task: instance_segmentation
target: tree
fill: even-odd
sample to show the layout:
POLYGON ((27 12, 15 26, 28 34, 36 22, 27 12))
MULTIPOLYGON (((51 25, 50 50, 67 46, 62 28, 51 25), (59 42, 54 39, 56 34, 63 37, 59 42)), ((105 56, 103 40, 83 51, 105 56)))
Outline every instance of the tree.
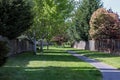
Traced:
POLYGON ((33 9, 32 9, 34 16, 34 22, 31 28, 32 29, 29 29, 26 33, 26 34, 31 41, 33 42, 34 46, 34 51, 36 54, 36 40, 40 40, 41 44, 41 52, 43 52, 43 40, 45 37, 46 36, 49 34, 45 32, 49 31, 48 30, 48 25, 51 25, 49 24, 50 20, 50 17, 52 16, 49 16, 55 12, 54 10, 54 6, 55 7, 53 3, 52 2, 54 1, 48 0, 34 0, 32 1, 33 5, 33 9), (50 5, 52 6, 49 6, 50 5))
POLYGON ((63 1, 60 0, 56 1, 55 0, 56 10, 56 14, 55 12, 53 16, 52 14, 52 17, 53 21, 49 23, 53 25, 50 26, 52 26, 52 30, 51 28, 50 33, 48 37, 50 38, 46 38, 47 40, 48 41, 54 37, 58 36, 62 34, 63 37, 66 37, 66 31, 68 26, 67 25, 68 20, 71 18, 72 12, 74 8, 75 4, 74 6, 74 1, 72 0, 63 0, 65 1, 61 0, 63 1))
POLYGON ((79 2, 77 9, 75 11, 75 17, 73 19, 74 27, 73 25, 74 29, 75 30, 71 30, 76 33, 74 34, 73 34, 76 40, 81 40, 88 41, 89 39, 89 31, 90 27, 89 23, 92 13, 99 8, 102 7, 102 4, 100 0, 81 0, 83 1, 80 0, 80 4, 79 2))
POLYGON ((52 40, 54 42, 58 45, 60 46, 65 42, 67 42, 67 37, 63 34, 59 34, 61 35, 54 36, 52 40))
POLYGON ((93 39, 118 39, 119 38, 120 30, 120 23, 119 16, 111 10, 107 10, 103 8, 99 8, 101 9, 96 10, 93 14, 90 21, 90 28, 91 26, 90 30, 90 34, 93 39))
MULTIPOLYGON (((0 38, 6 37, 9 39, 13 39, 21 35, 21 33, 22 33, 28 29, 32 23, 33 15, 31 13, 31 8, 29 4, 24 0, 0 0, 0 38), (2 34, 2 37, 1 36, 2 34)), ((2 66, 6 61, 7 53, 9 52, 8 49, 7 43, 4 41, 6 40, 2 41, 0 39, 0 66, 2 66)))
POLYGON ((28 29, 32 23, 32 19, 33 17, 31 13, 31 9, 30 5, 23 0, 0 0, 0 35, 7 37, 10 39, 16 38, 17 37, 21 35, 21 33, 22 33, 28 29))
POLYGON ((66 19, 70 16, 72 9, 73 5, 72 4, 73 1, 67 0, 62 1, 64 0, 35 0, 33 1, 34 3, 33 11, 35 12, 34 15, 35 13, 34 20, 34 24, 33 24, 31 29, 30 30, 33 35, 33 36, 31 36, 32 39, 34 37, 35 41, 36 39, 40 40, 41 44, 41 53, 43 50, 43 40, 46 39, 47 39, 48 42, 51 38, 52 40, 52 37, 60 33, 62 29, 66 19))
POLYGON ((72 43, 76 41, 79 41, 79 35, 77 34, 76 27, 75 27, 73 22, 69 22, 69 25, 67 26, 69 26, 66 32, 67 32, 67 36, 68 36, 70 42, 72 43))

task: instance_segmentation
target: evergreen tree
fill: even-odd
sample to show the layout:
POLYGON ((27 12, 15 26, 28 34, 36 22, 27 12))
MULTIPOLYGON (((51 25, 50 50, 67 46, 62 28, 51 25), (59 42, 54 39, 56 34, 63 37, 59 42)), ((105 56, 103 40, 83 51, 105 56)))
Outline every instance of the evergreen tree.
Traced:
MULTIPOLYGON (((18 37, 22 33, 29 28, 32 23, 32 19, 33 17, 31 13, 31 7, 23 0, 0 0, 0 38, 4 38, 3 37, 3 36, 8 38, 11 39, 18 37), (2 34, 2 37, 1 36, 2 34)), ((7 43, 6 44, 5 40, 0 40, 0 66, 3 66, 6 61, 7 54, 9 51, 7 43)))
POLYGON ((75 22, 74 26, 75 28, 74 29, 77 33, 76 32, 77 36, 76 39, 78 40, 82 40, 86 41, 89 40, 89 31, 90 27, 89 23, 92 13, 99 8, 102 7, 102 4, 100 0, 83 0, 81 1, 80 2, 80 3, 76 11, 75 12, 75 13, 74 24, 75 22), (79 34, 79 38, 78 36, 79 34))
POLYGON ((22 33, 28 29, 32 23, 32 19, 33 17, 31 13, 31 9, 30 5, 27 5, 29 4, 24 1, 26 0, 0 0, 0 35, 7 37, 10 39, 16 38, 17 37, 21 35, 21 33, 22 33))

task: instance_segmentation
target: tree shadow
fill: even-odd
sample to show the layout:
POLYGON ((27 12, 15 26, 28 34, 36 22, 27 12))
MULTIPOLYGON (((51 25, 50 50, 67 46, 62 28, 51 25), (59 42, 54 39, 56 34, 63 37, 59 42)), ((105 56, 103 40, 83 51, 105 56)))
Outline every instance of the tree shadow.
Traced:
POLYGON ((97 58, 99 57, 100 58, 107 58, 116 57, 120 57, 119 55, 115 55, 107 53, 98 52, 94 51, 90 52, 85 53, 85 57, 86 56, 90 57, 88 56, 97 58))
POLYGON ((49 66, 45 67, 5 67, 1 70, 6 72, 4 76, 4 77, 1 77, 2 76, 4 75, 2 73, 1 75, 1 71, 0 74, 0 80, 40 80, 38 79, 43 80, 78 80, 83 79, 81 80, 101 80, 101 76, 100 72, 95 69, 96 68, 86 67, 60 67, 49 66), (94 75, 94 79, 93 78, 94 75))
POLYGON ((9 58, 7 64, 4 66, 17 66, 20 67, 18 66, 22 67, 26 67, 26 65, 28 65, 30 61, 55 61, 70 62, 80 62, 82 61, 75 58, 77 57, 72 56, 65 51, 61 50, 62 51, 58 50, 51 50, 47 51, 44 53, 42 55, 38 53, 38 55, 33 55, 32 53, 28 52, 23 53, 18 55, 15 55, 9 58))
POLYGON ((75 53, 81 54, 87 57, 100 58, 107 58, 116 57, 120 57, 120 56, 107 53, 105 53, 94 51, 82 50, 70 50, 75 52, 77 52, 75 53))
POLYGON ((25 53, 14 56, 9 59, 7 64, 3 67, 0 70, 0 80, 81 80, 79 79, 85 80, 101 80, 101 76, 100 72, 96 69, 92 67, 87 67, 79 66, 78 68, 78 65, 76 66, 78 63, 82 65, 83 61, 80 60, 73 56, 72 56, 65 51, 64 50, 60 50, 52 49, 53 50, 44 51, 46 52, 42 55, 38 54, 39 55, 34 55, 30 53, 25 53), (29 66, 31 63, 32 62, 33 67, 29 66), (70 67, 74 65, 75 64, 76 67, 70 67), (61 62, 63 63, 61 67, 61 62), (54 66, 54 62, 56 62, 55 64, 54 66), (70 65, 68 64, 70 61, 70 65), (49 61, 50 63, 48 66, 49 61), (35 64, 33 63, 36 62, 35 64), (33 66, 35 65, 36 67, 33 66), (38 65, 37 63, 38 61, 38 65), (94 79, 93 78, 94 76, 94 79))
MULTIPOLYGON (((49 50, 45 49, 44 48, 44 53, 42 54, 47 53, 65 53, 65 50, 53 49, 47 49, 49 50)), ((40 53, 40 50, 38 50, 37 53, 40 53)))

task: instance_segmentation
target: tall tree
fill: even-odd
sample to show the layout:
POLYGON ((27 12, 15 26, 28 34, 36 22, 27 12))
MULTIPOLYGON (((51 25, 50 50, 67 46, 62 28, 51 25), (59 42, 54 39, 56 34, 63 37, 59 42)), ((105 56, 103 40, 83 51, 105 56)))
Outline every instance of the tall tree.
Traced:
POLYGON ((24 0, 0 0, 0 65, 1 67, 4 64, 7 58, 6 57, 8 52, 9 52, 7 43, 4 41, 7 41, 6 38, 2 40, 1 39, 4 37, 2 36, 9 38, 9 39, 13 39, 19 36, 25 31, 31 27, 29 26, 33 24, 32 23, 33 16, 31 12, 31 6, 24 0))
POLYGON ((103 6, 102 5, 101 0, 80 0, 80 2, 78 6, 76 11, 75 12, 75 18, 73 20, 74 24, 75 22, 74 27, 75 27, 74 30, 75 34, 72 35, 76 35, 75 38, 77 40, 81 40, 88 41, 89 39, 89 31, 90 27, 89 23, 92 13, 99 8, 103 6))
POLYGON ((31 31, 33 35, 32 38, 34 35, 34 39, 38 38, 40 40, 41 44, 41 50, 42 52, 43 39, 47 38, 45 39, 50 40, 50 38, 53 38, 51 37, 59 33, 60 31, 61 29, 62 31, 63 25, 65 21, 69 16, 71 12, 73 7, 72 2, 74 1, 70 0, 72 1, 68 0, 63 0, 65 1, 61 0, 34 0, 34 4, 33 11, 35 12, 34 15, 35 13, 34 19, 34 23, 31 29, 29 30, 31 31))

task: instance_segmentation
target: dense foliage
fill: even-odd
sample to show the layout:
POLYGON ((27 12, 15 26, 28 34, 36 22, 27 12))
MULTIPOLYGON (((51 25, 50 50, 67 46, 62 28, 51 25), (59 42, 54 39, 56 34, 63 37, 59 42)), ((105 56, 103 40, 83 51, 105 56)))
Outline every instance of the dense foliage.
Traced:
POLYGON ((65 22, 69 17, 70 16, 74 6, 73 5, 73 0, 34 0, 32 1, 34 5, 32 11, 33 9, 34 17, 34 22, 31 28, 31 30, 30 28, 28 32, 27 30, 27 35, 33 42, 34 44, 36 40, 39 40, 41 42, 41 46, 40 46, 41 48, 40 48, 42 52, 42 44, 43 45, 42 43, 45 38, 48 42, 49 41, 51 40, 53 36, 55 36, 59 34, 63 34, 66 28, 65 27, 65 22))
MULTIPOLYGON (((1 36, 7 37, 9 39, 13 39, 21 35, 21 33, 22 33, 28 29, 32 23, 33 16, 31 12, 31 6, 24 0, 0 0, 0 36, 1 36)), ((7 43, 0 41, 0 66, 1 66, 5 63, 7 58, 6 59, 7 55, 8 51, 9 51, 7 45, 6 47, 7 43)), ((4 37, 0 37, 2 38, 4 37)))
POLYGON ((24 1, 26 0, 0 0, 0 35, 8 37, 10 39, 16 38, 17 37, 21 35, 21 33, 22 33, 29 28, 30 28, 30 26, 32 23, 32 19, 33 17, 31 13, 31 9, 29 4, 24 1))
POLYGON ((72 33, 70 34, 68 35, 71 35, 73 36, 73 40, 79 40, 77 41, 82 40, 87 41, 89 38, 89 31, 90 27, 89 23, 92 13, 98 9, 98 8, 102 7, 102 5, 101 0, 80 0, 80 1, 76 10, 75 11, 75 18, 74 16, 72 20, 73 22, 72 28, 73 27, 74 27, 72 31, 70 26, 70 29, 69 27, 68 33, 72 33))
POLYGON ((59 34, 64 29, 64 26, 63 26, 65 22, 66 19, 69 18, 70 15, 72 11, 74 6, 73 5, 73 1, 71 0, 33 0, 34 8, 33 6, 33 11, 35 16, 34 17, 34 25, 33 23, 31 30, 32 28, 31 32, 34 33, 32 32, 36 33, 36 37, 39 39, 44 37, 45 38, 50 38, 48 37, 52 38, 54 36, 59 34))
POLYGON ((116 39, 120 38, 119 36, 120 32, 120 23, 119 16, 111 10, 107 10, 109 11, 105 10, 107 9, 101 8, 97 10, 93 13, 93 14, 90 21, 90 25, 91 29, 90 30, 90 34, 93 39, 116 39))

